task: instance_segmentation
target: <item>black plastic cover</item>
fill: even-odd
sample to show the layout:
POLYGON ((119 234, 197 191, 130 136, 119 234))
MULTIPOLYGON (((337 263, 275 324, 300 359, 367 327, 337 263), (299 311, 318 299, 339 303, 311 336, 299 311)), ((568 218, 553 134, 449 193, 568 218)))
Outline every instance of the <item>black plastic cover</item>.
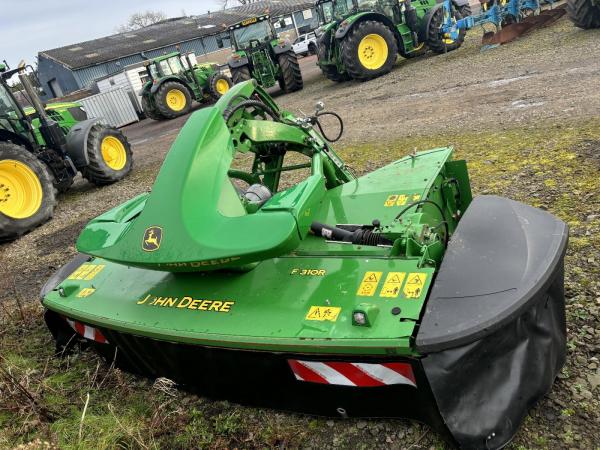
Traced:
POLYGON ((529 309, 500 329, 480 340, 459 347, 428 355, 422 359, 423 367, 441 415, 447 427, 461 449, 498 449, 504 447, 513 437, 532 406, 548 392, 565 361, 566 353, 566 332, 563 275, 562 267, 555 275, 554 280, 547 290, 540 291, 529 305, 529 309))
POLYGON ((466 211, 450 241, 438 274, 429 296, 416 339, 416 347, 419 352, 434 352, 467 344, 483 338, 514 320, 537 301, 541 292, 545 292, 561 266, 568 240, 568 229, 566 224, 548 213, 515 201, 495 196, 479 196, 474 199, 466 211))
POLYGON ((40 294, 40 299, 43 299, 46 295, 57 287, 61 283, 80 266, 92 258, 88 255, 79 253, 65 264, 58 269, 46 282, 41 289, 40 294))

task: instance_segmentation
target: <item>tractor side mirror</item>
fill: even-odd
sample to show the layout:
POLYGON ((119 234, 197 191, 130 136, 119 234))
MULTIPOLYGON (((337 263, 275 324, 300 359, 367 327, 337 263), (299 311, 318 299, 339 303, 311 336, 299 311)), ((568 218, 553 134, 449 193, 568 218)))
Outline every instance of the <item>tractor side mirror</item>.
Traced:
POLYGON ((224 46, 223 38, 221 36, 217 36, 216 39, 217 44, 218 48, 223 48, 224 46))
POLYGON ((0 73, 3 72, 7 71, 6 70, 6 65, 5 65, 1 63, 0 64, 0 73))

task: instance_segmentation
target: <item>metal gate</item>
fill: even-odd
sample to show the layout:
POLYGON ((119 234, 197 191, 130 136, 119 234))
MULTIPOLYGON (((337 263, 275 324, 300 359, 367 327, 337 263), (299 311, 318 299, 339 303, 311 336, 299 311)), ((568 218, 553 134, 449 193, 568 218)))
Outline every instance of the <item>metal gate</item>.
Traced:
POLYGON ((113 90, 101 93, 79 100, 78 100, 84 107, 89 118, 103 117, 108 125, 116 127, 121 127, 131 123, 139 121, 139 118, 128 94, 125 89, 115 89, 113 90))

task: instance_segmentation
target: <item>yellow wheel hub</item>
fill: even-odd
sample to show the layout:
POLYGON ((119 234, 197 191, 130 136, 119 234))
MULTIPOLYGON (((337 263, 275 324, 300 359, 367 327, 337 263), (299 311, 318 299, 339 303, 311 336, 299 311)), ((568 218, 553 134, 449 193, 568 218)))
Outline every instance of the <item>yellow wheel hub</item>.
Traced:
POLYGON ((7 160, 0 160, 0 212, 9 217, 15 219, 24 219, 32 216, 38 211, 41 206, 43 197, 43 192, 41 183, 38 177, 32 169, 26 164, 16 160, 7 160))
POLYGON ((185 108, 187 102, 185 95, 181 90, 177 89, 172 89, 168 91, 166 97, 166 101, 167 105, 171 110, 176 111, 180 111, 185 108))
POLYGON ((375 34, 369 34, 362 39, 358 47, 358 57, 362 66, 370 70, 376 70, 382 67, 388 59, 388 46, 385 40, 381 35, 375 34))
POLYGON ((216 81, 215 87, 217 92, 221 95, 225 94, 229 89, 230 89, 229 84, 225 79, 220 79, 216 81))
POLYGON ((125 167, 127 160, 127 155, 124 144, 117 138, 113 136, 107 136, 102 140, 101 147, 101 151, 103 159, 107 166, 116 171, 123 169, 125 167))

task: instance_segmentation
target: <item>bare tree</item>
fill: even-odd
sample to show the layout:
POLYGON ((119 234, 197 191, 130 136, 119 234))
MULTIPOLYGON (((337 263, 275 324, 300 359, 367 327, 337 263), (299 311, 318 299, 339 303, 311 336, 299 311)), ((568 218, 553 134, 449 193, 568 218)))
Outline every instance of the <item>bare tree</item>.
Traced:
POLYGON ((144 12, 135 13, 130 16, 125 24, 121 25, 117 28, 117 32, 124 32, 133 31, 156 23, 167 19, 167 15, 161 11, 148 10, 144 12))

